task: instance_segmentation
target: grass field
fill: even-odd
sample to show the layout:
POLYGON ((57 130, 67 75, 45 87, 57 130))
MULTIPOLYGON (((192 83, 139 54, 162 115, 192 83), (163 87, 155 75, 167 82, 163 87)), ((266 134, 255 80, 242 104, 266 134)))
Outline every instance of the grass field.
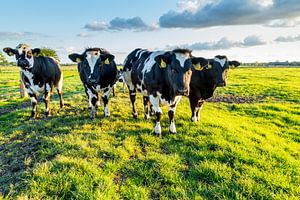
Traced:
POLYGON ((168 135, 168 126, 167 107, 163 108, 162 128, 165 135, 162 139, 153 134, 153 121, 144 121, 141 95, 137 99, 138 119, 132 119, 130 101, 127 93, 118 92, 110 101, 111 118, 107 119, 103 117, 103 103, 98 110, 98 116, 94 121, 90 121, 86 97, 75 67, 64 67, 64 97, 66 105, 65 110, 59 110, 58 96, 53 94, 51 103, 53 117, 49 120, 43 119, 44 104, 40 103, 38 107, 38 120, 28 121, 30 113, 29 99, 20 99, 18 91, 18 69, 14 67, 0 67, 0 193, 4 199, 177 199, 300 199, 300 68, 238 68, 230 71, 227 88, 218 88, 215 95, 226 101, 224 102, 207 102, 203 107, 200 124, 189 122, 190 114, 188 101, 185 97, 179 104, 176 115, 177 135, 168 135), (246 103, 226 103, 227 99, 239 99, 247 99, 246 103))

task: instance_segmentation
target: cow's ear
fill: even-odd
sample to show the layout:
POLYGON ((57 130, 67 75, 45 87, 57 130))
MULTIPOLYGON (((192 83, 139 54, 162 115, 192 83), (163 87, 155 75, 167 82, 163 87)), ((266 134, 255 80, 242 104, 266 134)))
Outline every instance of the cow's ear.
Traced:
POLYGON ((74 62, 79 63, 83 61, 83 56, 79 54, 75 53, 68 55, 69 59, 74 62))
POLYGON ((205 67, 207 68, 209 64, 209 61, 207 59, 200 57, 192 57, 191 59, 194 69, 200 71, 204 69, 205 67))
POLYGON ((238 67, 240 64, 240 62, 236 61, 229 61, 228 64, 229 62, 229 66, 233 67, 231 66, 235 67, 238 67))
POLYGON ((39 55, 41 53, 41 49, 37 48, 35 48, 33 49, 32 50, 33 57, 34 55, 35 57, 39 55))
POLYGON ((7 55, 12 56, 16 54, 17 52, 17 50, 15 49, 13 49, 9 47, 5 47, 4 49, 3 47, 3 50, 7 55))
POLYGON ((172 55, 166 54, 162 55, 160 55, 155 57, 155 60, 158 64, 160 68, 166 68, 168 63, 169 65, 170 63, 170 59, 171 61, 170 56, 172 55))
POLYGON ((109 64, 114 60, 115 56, 110 54, 105 54, 103 55, 104 54, 100 55, 100 58, 103 63, 104 60, 104 64, 108 64, 107 65, 109 64))

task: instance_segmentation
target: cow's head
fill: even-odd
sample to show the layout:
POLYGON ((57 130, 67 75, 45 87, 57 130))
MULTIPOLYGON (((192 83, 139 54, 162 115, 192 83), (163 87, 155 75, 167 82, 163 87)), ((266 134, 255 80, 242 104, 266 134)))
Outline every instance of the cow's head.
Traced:
POLYGON ((227 57, 225 56, 216 55, 214 59, 210 59, 209 62, 209 68, 211 68, 213 74, 214 80, 215 78, 214 82, 215 82, 217 87, 222 87, 226 86, 226 84, 227 74, 230 66, 234 66, 236 67, 240 65, 241 64, 237 61, 228 61, 227 57))
POLYGON ((114 60, 114 56, 110 54, 104 50, 99 48, 90 48, 85 50, 82 54, 78 54, 74 53, 75 54, 70 54, 69 57, 73 62, 77 62, 80 72, 85 78, 88 84, 95 85, 100 82, 99 81, 101 68, 103 65, 110 65, 113 60, 114 60))
POLYGON ((23 69, 25 69, 32 68, 34 64, 34 56, 37 56, 41 51, 39 48, 31 49, 29 45, 25 44, 19 44, 15 49, 8 47, 4 48, 3 51, 10 56, 12 56, 14 55, 17 61, 17 65, 23 69))
POLYGON ((177 50, 170 51, 165 53, 161 55, 156 56, 155 59, 157 63, 162 70, 165 70, 165 76, 169 85, 172 89, 172 93, 176 95, 188 95, 189 93, 189 86, 191 78, 192 73, 191 69, 193 64, 193 60, 191 58, 191 51, 187 49, 175 49, 177 50))

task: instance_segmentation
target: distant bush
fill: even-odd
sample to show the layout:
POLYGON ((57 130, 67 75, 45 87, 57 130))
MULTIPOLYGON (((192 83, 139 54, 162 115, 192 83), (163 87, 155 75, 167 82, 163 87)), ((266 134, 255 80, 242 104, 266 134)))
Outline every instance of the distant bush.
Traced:
POLYGON ((54 58, 59 61, 60 61, 60 60, 55 50, 51 49, 52 48, 42 47, 41 50, 41 54, 39 55, 52 57, 54 58))

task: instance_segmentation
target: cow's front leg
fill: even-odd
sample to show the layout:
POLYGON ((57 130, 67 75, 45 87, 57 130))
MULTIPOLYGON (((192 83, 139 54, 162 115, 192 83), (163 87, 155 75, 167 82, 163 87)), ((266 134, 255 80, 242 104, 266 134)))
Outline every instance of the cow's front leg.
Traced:
POLYGON ((36 95, 27 90, 28 95, 29 94, 31 101, 32 109, 30 119, 31 120, 36 118, 36 111, 37 107, 38 99, 36 95))
POLYGON ((197 105, 196 111, 196 115, 197 121, 200 121, 200 113, 203 107, 203 105, 205 101, 204 100, 200 100, 197 105))
POLYGON ((173 102, 169 104, 169 108, 168 112, 170 123, 169 131, 171 134, 175 134, 177 133, 176 129, 174 115, 175 117, 176 108, 181 98, 181 96, 176 96, 174 101, 173 102))
POLYGON ((145 118, 146 120, 150 118, 149 111, 149 97, 148 96, 144 96, 143 98, 144 110, 145 114, 145 118))
POLYGON ((156 119, 156 123, 154 129, 154 133, 159 135, 161 138, 161 127, 160 122, 162 114, 162 110, 159 105, 159 97, 155 97, 152 95, 149 96, 150 102, 153 106, 154 111, 155 113, 156 119))
POLYGON ((46 83, 45 86, 44 94, 43 98, 45 105, 45 117, 51 116, 50 111, 50 98, 51 88, 50 84, 46 83))
POLYGON ((132 112, 133 118, 137 118, 137 114, 135 106, 136 94, 136 89, 132 90, 129 90, 131 103, 132 103, 132 112))
POLYGON ((94 90, 88 87, 87 88, 87 93, 89 98, 89 102, 91 105, 91 109, 90 118, 93 119, 95 118, 96 114, 96 106, 98 99, 98 93, 94 90))
POLYGON ((109 88, 108 88, 104 90, 104 95, 103 93, 102 98, 104 105, 104 115, 105 117, 109 117, 110 115, 109 109, 108 106, 108 102, 110 93, 112 89, 110 86, 109 88))
POLYGON ((197 98, 189 97, 191 112, 192 112, 191 121, 196 122, 197 122, 197 115, 196 108, 198 100, 196 99, 197 98))

